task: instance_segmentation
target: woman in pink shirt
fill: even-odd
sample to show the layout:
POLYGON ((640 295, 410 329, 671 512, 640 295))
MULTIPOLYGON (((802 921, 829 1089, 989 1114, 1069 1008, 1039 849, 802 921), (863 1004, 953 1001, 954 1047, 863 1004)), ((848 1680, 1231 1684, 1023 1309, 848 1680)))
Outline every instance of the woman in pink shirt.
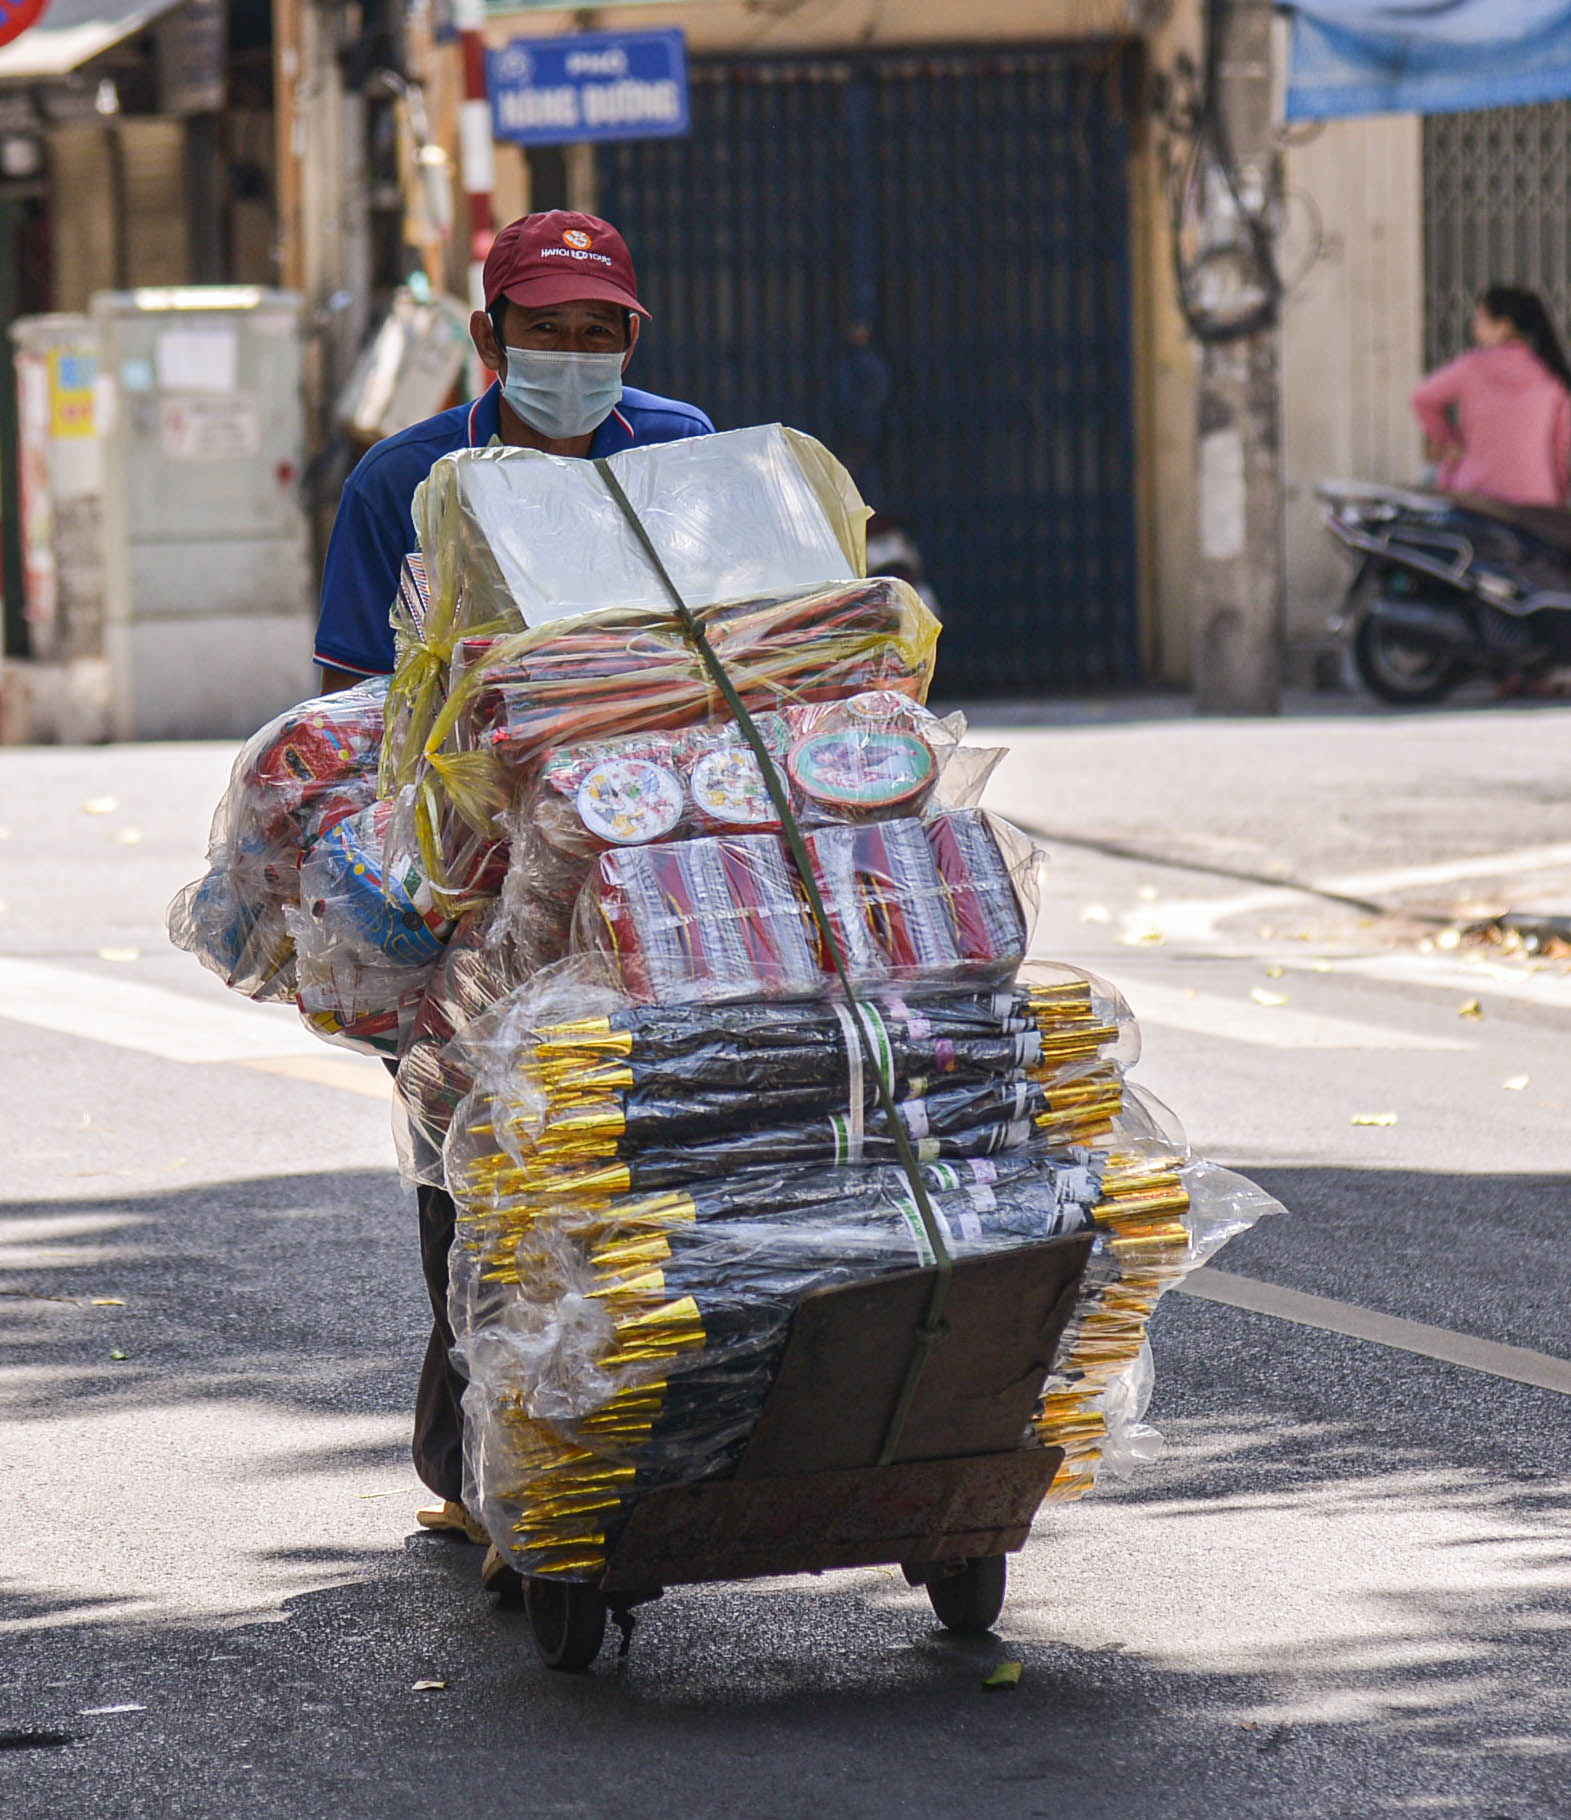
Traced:
POLYGON ((1564 507, 1571 478, 1571 373, 1544 305, 1533 291, 1493 285, 1476 300, 1473 328, 1474 348, 1427 377, 1416 390, 1411 403, 1440 466, 1436 482, 1442 490, 1490 497, 1520 505, 1564 507))

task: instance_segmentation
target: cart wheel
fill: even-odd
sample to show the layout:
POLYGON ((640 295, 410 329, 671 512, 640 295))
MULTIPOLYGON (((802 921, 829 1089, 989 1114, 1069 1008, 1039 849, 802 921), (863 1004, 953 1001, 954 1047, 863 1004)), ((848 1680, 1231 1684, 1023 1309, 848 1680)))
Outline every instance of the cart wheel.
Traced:
POLYGON ((531 1576, 524 1582, 524 1604, 540 1656, 547 1666, 568 1673, 584 1672, 594 1660, 603 1642, 607 1613, 606 1600, 596 1585, 531 1576))
POLYGON ((1005 1598, 1007 1563, 1005 1555, 967 1559, 960 1571, 927 1580, 926 1590, 935 1615, 947 1629, 960 1635, 980 1635, 990 1630, 1000 1614, 1005 1598))

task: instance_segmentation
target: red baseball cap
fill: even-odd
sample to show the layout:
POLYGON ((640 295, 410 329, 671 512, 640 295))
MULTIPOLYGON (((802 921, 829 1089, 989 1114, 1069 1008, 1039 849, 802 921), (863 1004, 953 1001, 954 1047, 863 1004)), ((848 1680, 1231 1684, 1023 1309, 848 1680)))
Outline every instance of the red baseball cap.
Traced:
POLYGON ((605 300, 648 317, 649 313, 638 300, 633 262, 621 234, 605 220, 577 211, 553 210, 516 219, 497 235, 482 270, 487 311, 502 297, 529 308, 582 300, 605 300))

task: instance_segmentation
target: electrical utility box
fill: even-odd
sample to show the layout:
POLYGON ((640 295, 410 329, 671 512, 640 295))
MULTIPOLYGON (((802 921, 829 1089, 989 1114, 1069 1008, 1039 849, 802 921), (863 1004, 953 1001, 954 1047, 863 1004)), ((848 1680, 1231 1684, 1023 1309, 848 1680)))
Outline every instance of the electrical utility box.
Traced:
POLYGON ((299 496, 306 442, 301 389, 301 303, 295 294, 248 287, 210 286, 98 294, 91 303, 99 343, 97 421, 104 448, 105 653, 110 673, 113 733, 122 740, 246 736, 280 710, 316 692, 311 657, 315 617, 306 515, 299 496))

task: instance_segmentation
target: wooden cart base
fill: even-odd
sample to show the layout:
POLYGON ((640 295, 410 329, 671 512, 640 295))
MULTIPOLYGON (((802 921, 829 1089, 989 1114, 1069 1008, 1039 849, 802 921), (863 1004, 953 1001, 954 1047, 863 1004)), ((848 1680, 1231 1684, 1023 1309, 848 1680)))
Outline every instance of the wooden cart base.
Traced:
POLYGON ((931 1461, 755 1481, 732 1480, 651 1494, 639 1501, 601 1583, 606 1592, 650 1589, 678 1583, 722 1580, 883 1564, 917 1565, 1014 1552, 1025 1544, 1032 1519, 1062 1460, 1061 1450, 1042 1449, 999 1455, 931 1461))
POLYGON ((1002 1556, 1019 1549, 1063 1458, 1060 1450, 1024 1446, 1034 1409, 1076 1299, 1092 1240, 1084 1234, 956 1262, 945 1308, 945 1332, 932 1348, 889 1464, 875 1464, 884 1448, 934 1274, 923 1269, 811 1295, 796 1311, 781 1366, 734 1477, 641 1495, 598 1587, 526 1582, 526 1600, 543 1656, 553 1667, 584 1667, 598 1648, 608 1606, 620 1616, 669 1585, 893 1563, 928 1589, 941 1618, 957 1629, 987 1628, 1003 1597, 1002 1556))

